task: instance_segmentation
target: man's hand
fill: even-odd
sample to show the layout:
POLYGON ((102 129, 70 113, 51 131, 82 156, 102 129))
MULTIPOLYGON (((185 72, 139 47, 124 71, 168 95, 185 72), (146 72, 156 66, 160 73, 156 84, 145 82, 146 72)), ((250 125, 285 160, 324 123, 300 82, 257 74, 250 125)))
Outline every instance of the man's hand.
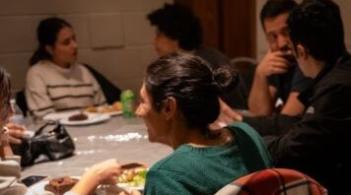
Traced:
POLYGON ((280 51, 276 51, 274 52, 268 51, 267 53, 258 65, 257 67, 256 74, 260 75, 261 76, 267 77, 271 75, 278 74, 282 74, 287 72, 289 68, 290 67, 289 62, 286 58, 286 56, 292 55, 290 51, 284 52, 280 51))
POLYGON ((231 123, 236 121, 237 122, 242 121, 242 116, 238 113, 235 111, 223 101, 220 99, 219 98, 220 106, 220 113, 218 117, 209 127, 210 129, 214 130, 222 128, 227 125, 231 123))
POLYGON ((21 144, 22 141, 21 140, 24 136, 24 132, 27 131, 26 127, 12 123, 8 123, 6 126, 8 130, 9 140, 10 143, 15 144, 21 144))

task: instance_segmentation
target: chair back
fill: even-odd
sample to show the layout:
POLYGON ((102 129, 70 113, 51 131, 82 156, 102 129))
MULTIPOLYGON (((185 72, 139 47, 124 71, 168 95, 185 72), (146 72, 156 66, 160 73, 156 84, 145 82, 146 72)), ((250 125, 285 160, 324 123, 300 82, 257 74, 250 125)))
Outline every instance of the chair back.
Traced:
POLYGON ((239 178, 224 187, 217 192, 216 195, 282 195, 324 195, 328 194, 327 190, 316 181, 308 176, 302 173, 295 170, 282 168, 271 168, 269 169, 261 170, 239 178))
POLYGON ((257 63, 256 59, 255 59, 248 57, 237 57, 230 60, 230 62, 231 66, 238 70, 242 77, 245 83, 245 84, 250 91, 252 84, 256 67, 257 63))
POLYGON ((95 69, 90 65, 86 64, 83 64, 90 72, 94 77, 99 84, 103 92, 105 97, 108 104, 112 104, 116 101, 119 101, 120 99, 121 89, 115 85, 110 81, 102 74, 95 69))

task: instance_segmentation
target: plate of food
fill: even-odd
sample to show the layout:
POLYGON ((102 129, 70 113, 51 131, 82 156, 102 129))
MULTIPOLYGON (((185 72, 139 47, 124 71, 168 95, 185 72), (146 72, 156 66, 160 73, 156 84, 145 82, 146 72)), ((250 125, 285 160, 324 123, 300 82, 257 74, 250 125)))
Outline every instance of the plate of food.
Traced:
MULTIPOLYGON (((48 179, 41 181, 31 186, 27 189, 26 195, 62 195, 68 191, 71 190, 74 185, 79 181, 80 177, 74 176, 64 176, 62 177, 48 179)), ((117 186, 105 185, 104 186, 100 186, 96 189, 95 190, 94 195, 107 195, 118 194, 123 191, 125 190, 117 186)))
POLYGON ((60 120, 61 124, 73 126, 89 125, 94 124, 100 123, 106 121, 110 119, 110 115, 108 114, 94 114, 78 112, 79 113, 72 114, 68 116, 63 118, 60 120))
POLYGON ((39 182, 29 187, 27 191, 26 195, 58 195, 63 194, 68 191, 79 181, 79 177, 75 177, 65 176, 64 177, 60 177, 51 179, 47 179, 39 182))
POLYGON ((118 177, 117 178, 117 186, 128 191, 133 190, 137 190, 142 191, 144 190, 145 182, 147 171, 147 166, 144 165, 139 163, 128 163, 130 164, 125 164, 121 166, 123 170, 122 174, 118 177))
POLYGON ((114 103, 110 105, 92 106, 85 109, 84 111, 87 113, 92 113, 109 114, 110 116, 114 116, 122 114, 122 107, 121 103, 117 101, 117 102, 114 103))
MULTIPOLYGON (((117 179, 117 185, 101 185, 96 189, 94 194, 99 195, 108 195, 117 194, 122 191, 130 192, 136 190, 143 192, 145 183, 146 175, 148 169, 145 165, 138 163, 128 163, 130 164, 125 164, 121 166, 123 171, 121 175, 117 179)), ((80 177, 74 176, 64 176, 56 178, 49 179, 45 179, 29 187, 27 191, 26 195, 59 195, 63 194, 68 191, 79 181, 80 177)))
POLYGON ((43 117, 43 120, 48 121, 59 121, 70 116, 74 114, 77 114, 81 112, 78 110, 71 110, 69 111, 56 112, 50 113, 48 114, 43 117))

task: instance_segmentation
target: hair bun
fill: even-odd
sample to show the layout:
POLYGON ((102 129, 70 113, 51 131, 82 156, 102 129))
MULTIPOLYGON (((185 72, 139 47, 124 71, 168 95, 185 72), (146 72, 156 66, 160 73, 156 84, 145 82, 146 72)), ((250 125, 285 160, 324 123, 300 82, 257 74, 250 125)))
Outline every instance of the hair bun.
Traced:
POLYGON ((231 67, 228 65, 223 65, 213 70, 213 74, 214 84, 215 82, 219 90, 220 91, 226 91, 229 89, 235 88, 238 86, 239 82, 239 74, 237 70, 232 67, 231 67))

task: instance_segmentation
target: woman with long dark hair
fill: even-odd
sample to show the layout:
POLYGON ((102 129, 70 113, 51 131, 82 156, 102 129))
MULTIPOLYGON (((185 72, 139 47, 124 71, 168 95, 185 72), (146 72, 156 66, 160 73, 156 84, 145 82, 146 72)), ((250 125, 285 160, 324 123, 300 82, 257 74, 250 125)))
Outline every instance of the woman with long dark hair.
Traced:
POLYGON ((210 131, 208 126, 218 117, 220 107, 219 100, 222 82, 226 82, 223 77, 218 77, 214 75, 206 62, 198 57, 186 54, 172 54, 160 58, 148 66, 145 79, 140 92, 140 104, 137 109, 136 114, 144 120, 148 130, 148 137, 151 142, 157 142, 165 144, 173 148, 174 152, 151 167, 147 175, 145 189, 145 194, 213 194, 225 185, 237 178, 250 172, 270 167, 270 157, 259 135, 247 125, 239 123, 216 131, 210 131))
POLYGON ((90 73, 86 67, 76 62, 77 58, 78 50, 75 34, 71 25, 66 21, 60 18, 52 17, 41 21, 37 29, 37 37, 39 44, 37 49, 34 53, 30 60, 31 67, 27 73, 26 86, 26 97, 29 109, 35 116, 41 117, 48 113, 61 110, 81 108, 105 103, 105 98, 98 83, 90 73))

